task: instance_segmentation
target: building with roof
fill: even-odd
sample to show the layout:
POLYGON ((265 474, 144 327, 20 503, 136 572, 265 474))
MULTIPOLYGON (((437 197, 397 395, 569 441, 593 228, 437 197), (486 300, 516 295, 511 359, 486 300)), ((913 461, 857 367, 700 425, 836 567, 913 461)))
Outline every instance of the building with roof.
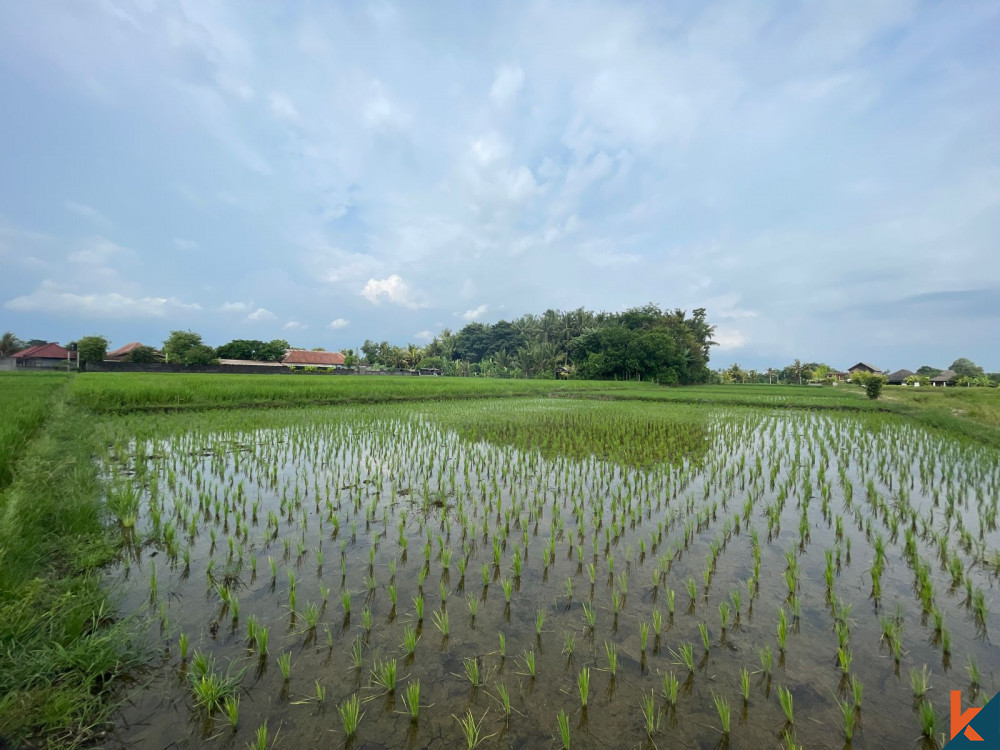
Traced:
POLYGON ((932 386, 940 387, 953 385, 952 381, 958 377, 956 372, 950 369, 946 369, 930 380, 932 386))
POLYGON ((848 369, 848 373, 859 373, 857 372, 873 373, 877 374, 882 372, 882 370, 871 364, 863 362, 859 362, 848 369))
POLYGON ((297 349, 290 349, 280 363, 290 367, 304 367, 333 368, 345 366, 345 356, 339 352, 312 351, 297 349))
POLYGON ((17 368, 53 368, 70 366, 71 361, 75 366, 77 359, 77 352, 72 352, 56 343, 47 343, 28 348, 16 353, 12 357, 17 368))
POLYGON ((901 385, 905 384, 906 379, 916 374, 908 369, 901 369, 892 373, 887 376, 887 383, 891 385, 901 385))
POLYGON ((129 361, 129 354, 136 349, 145 346, 140 342, 132 342, 104 355, 104 361, 113 361, 120 362, 129 361))

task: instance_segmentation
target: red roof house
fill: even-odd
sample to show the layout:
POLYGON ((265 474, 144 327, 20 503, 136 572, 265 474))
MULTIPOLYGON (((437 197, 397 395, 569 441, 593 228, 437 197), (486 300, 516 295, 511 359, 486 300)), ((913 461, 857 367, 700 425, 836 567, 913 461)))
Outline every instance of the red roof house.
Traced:
POLYGON ((129 353, 135 349, 144 345, 140 342, 132 342, 104 355, 104 360, 109 361, 125 361, 129 353))
POLYGON ((67 349, 54 342, 34 346, 16 353, 12 356, 18 367, 53 368, 68 360, 76 361, 76 353, 71 354, 67 349))
POLYGON ((306 366, 330 368, 344 365, 345 361, 344 355, 339 352, 327 352, 293 349, 288 351, 282 361, 285 366, 306 366))

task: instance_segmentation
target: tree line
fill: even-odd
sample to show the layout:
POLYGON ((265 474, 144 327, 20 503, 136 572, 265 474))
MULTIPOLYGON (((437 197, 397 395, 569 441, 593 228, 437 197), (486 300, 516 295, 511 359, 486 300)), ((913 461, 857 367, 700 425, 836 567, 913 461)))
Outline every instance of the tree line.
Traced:
POLYGON ((423 347, 411 343, 404 348, 366 339, 360 349, 361 363, 377 367, 398 368, 403 367, 436 369, 447 375, 479 375, 499 377, 576 377, 586 379, 624 379, 647 380, 665 384, 690 384, 707 382, 711 376, 708 364, 714 326, 707 323, 705 309, 696 309, 690 316, 681 309, 662 309, 653 303, 618 313, 594 312, 581 308, 570 311, 548 310, 540 315, 527 314, 509 321, 501 320, 492 324, 472 322, 455 332, 446 328, 423 347))
MULTIPOLYGON (((691 384, 707 382, 714 376, 708 365, 714 327, 707 322, 705 308, 691 312, 659 307, 653 303, 619 312, 595 312, 580 308, 569 311, 546 310, 542 315, 529 314, 491 324, 471 322, 456 332, 445 328, 423 347, 412 343, 403 347, 367 339, 359 350, 343 349, 346 366, 364 365, 376 369, 435 369, 445 375, 507 377, 576 377, 586 379, 622 379, 647 380, 665 384, 691 384)), ((167 361, 190 365, 208 365, 224 358, 279 362, 290 347, 286 340, 265 341, 238 339, 214 348, 205 344, 200 334, 192 331, 172 331, 159 351, 144 345, 129 352, 125 361, 140 362, 167 361)), ((102 336, 86 336, 75 342, 81 362, 100 362, 106 355, 110 343, 102 336)), ((10 354, 24 346, 11 334, 4 334, 10 354)))

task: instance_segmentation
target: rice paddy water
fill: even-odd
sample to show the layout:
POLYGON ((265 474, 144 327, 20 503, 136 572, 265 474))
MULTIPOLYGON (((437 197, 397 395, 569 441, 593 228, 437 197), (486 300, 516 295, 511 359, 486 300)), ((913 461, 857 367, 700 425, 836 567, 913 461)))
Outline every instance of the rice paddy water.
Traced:
POLYGON ((943 744, 949 689, 963 689, 965 702, 978 706, 997 689, 995 580, 1000 571, 997 519, 1000 461, 993 449, 962 443, 891 416, 684 405, 534 399, 293 409, 270 413, 232 412, 106 418, 102 425, 108 449, 99 461, 138 543, 109 576, 120 588, 125 610, 147 613, 150 640, 165 655, 120 716, 120 740, 131 746, 265 746, 270 738, 306 748, 343 742, 368 747, 474 746, 480 743, 514 747, 781 746, 884 748, 943 744))

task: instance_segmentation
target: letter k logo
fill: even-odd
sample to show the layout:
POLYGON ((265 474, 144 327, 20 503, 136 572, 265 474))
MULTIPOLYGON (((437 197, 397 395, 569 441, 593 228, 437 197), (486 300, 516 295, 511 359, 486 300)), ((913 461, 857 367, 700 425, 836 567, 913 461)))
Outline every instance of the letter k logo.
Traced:
POLYGON ((953 689, 950 693, 950 708, 951 738, 956 737, 958 733, 964 729, 964 735, 970 741, 983 742, 983 738, 971 727, 967 725, 982 709, 978 707, 971 707, 963 713, 961 703, 961 691, 953 689))

